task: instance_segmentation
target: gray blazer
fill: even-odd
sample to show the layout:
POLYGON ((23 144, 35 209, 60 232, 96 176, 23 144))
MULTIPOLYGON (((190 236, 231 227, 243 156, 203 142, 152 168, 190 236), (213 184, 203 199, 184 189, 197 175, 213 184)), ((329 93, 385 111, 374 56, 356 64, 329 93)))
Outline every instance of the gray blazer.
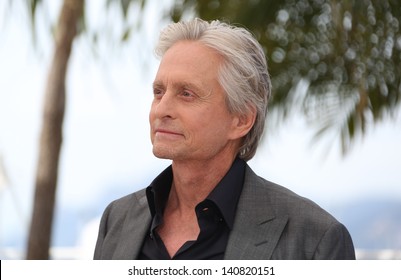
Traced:
MULTIPOLYGON (((238 205, 233 228, 230 234, 224 259, 291 259, 355 259, 355 255, 352 240, 346 228, 333 217, 313 202, 300 196, 285 188, 265 180, 257 175, 247 165, 245 174, 244 185, 238 205)), ((151 220, 145 190, 141 190, 112 202, 105 210, 100 223, 98 239, 96 245, 94 259, 136 259, 139 255, 144 238, 148 232, 151 220)))

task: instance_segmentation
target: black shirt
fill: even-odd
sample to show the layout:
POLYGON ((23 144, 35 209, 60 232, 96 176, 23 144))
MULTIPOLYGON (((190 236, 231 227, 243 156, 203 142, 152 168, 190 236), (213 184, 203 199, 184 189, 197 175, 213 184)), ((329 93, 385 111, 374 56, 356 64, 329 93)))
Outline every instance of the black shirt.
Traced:
POLYGON ((195 208, 195 210, 200 230, 197 240, 190 240, 183 244, 183 245, 172 258, 169 255, 162 240, 156 231, 157 227, 163 223, 163 213, 169 194, 173 178, 172 167, 170 166, 157 177, 146 190, 149 207, 152 217, 149 233, 145 238, 139 258, 144 260, 149 259, 178 259, 184 260, 209 259, 223 259, 228 240, 229 234, 233 226, 237 204, 242 190, 246 163, 242 160, 237 158, 233 163, 228 172, 207 197, 204 201, 200 202, 195 208))

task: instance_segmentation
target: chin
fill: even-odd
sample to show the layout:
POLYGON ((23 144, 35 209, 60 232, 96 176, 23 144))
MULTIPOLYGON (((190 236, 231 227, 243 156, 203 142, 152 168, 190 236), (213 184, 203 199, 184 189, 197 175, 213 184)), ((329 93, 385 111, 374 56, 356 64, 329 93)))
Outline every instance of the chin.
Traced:
POLYGON ((161 155, 157 154, 154 154, 154 156, 160 159, 172 160, 172 158, 168 156, 161 155))
POLYGON ((167 149, 153 148, 153 153, 155 157, 162 159, 173 159, 173 156, 171 150, 167 149))

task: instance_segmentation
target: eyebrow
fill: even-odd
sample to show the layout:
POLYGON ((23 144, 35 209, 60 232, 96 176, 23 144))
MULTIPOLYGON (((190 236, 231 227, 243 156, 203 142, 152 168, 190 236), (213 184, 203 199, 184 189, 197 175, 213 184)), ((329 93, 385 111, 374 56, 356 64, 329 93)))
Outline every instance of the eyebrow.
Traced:
MULTIPOLYGON (((208 92, 207 89, 203 88, 196 84, 191 82, 177 82, 179 83, 174 83, 174 87, 181 88, 187 88, 192 89, 197 92, 201 93, 206 92, 208 92)), ((153 88, 163 88, 165 87, 163 82, 158 80, 153 82, 153 88)))

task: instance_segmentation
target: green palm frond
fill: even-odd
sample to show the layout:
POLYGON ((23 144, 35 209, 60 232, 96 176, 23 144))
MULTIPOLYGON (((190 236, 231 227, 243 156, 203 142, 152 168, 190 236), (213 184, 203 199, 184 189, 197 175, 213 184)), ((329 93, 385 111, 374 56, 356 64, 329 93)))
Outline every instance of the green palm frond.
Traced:
POLYGON ((294 92, 301 81, 307 81, 309 89, 303 99, 302 112, 308 121, 316 127, 316 139, 336 130, 344 155, 349 151, 355 138, 364 135, 368 126, 378 123, 386 116, 394 116, 400 107, 401 91, 401 12, 399 0, 376 1, 372 0, 357 1, 351 0, 296 0, 248 1, 207 0, 203 1, 183 0, 176 3, 172 19, 178 20, 187 8, 192 7, 201 18, 208 19, 219 18, 248 27, 256 35, 266 51, 273 88, 273 97, 269 105, 271 111, 279 112, 279 119, 284 120, 294 111, 299 110, 299 98, 294 103, 294 92))

